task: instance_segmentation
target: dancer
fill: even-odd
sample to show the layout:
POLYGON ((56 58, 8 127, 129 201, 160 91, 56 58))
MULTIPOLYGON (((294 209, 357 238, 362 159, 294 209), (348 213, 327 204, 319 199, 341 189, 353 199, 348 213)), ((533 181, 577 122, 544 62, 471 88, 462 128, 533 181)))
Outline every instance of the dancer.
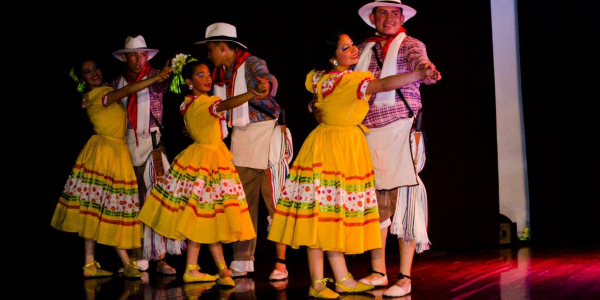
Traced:
MULTIPOLYGON (((127 144, 130 150, 138 185, 140 202, 143 207, 147 195, 158 180, 162 180, 160 174, 164 173, 169 167, 169 163, 165 154, 165 149, 161 139, 161 133, 163 110, 163 96, 169 85, 168 81, 153 84, 143 90, 122 99, 122 103, 127 106, 127 144), (155 154, 157 159, 153 159, 153 151, 155 154)), ((139 35, 135 37, 126 37, 124 48, 113 52, 114 57, 126 64, 122 72, 110 85, 116 89, 156 74, 158 70, 153 68, 149 62, 160 50, 148 48, 143 36, 139 35)), ((156 261, 156 272, 166 275, 175 275, 177 271, 166 262, 166 253, 180 255, 186 244, 180 241, 166 239, 147 228, 144 228, 143 247, 131 250, 131 255, 138 260, 138 267, 143 271, 149 268, 149 259, 156 261)))
POLYGON ((368 101, 371 94, 391 90, 436 74, 434 70, 422 69, 409 73, 391 76, 382 80, 374 79, 371 72, 353 72, 350 67, 358 62, 358 50, 348 35, 339 32, 326 36, 315 58, 315 69, 308 74, 305 83, 306 89, 317 96, 315 105, 321 113, 321 123, 307 137, 292 167, 276 208, 276 212, 268 239, 287 244, 294 248, 307 245, 310 272, 312 283, 309 289, 309 296, 317 298, 336 299, 340 293, 356 293, 371 290, 375 286, 354 280, 346 266, 344 254, 355 254, 381 247, 380 226, 375 189, 373 163, 363 131, 368 131, 361 123, 368 111, 368 101), (326 283, 332 279, 323 278, 323 259, 325 250, 334 274, 336 291, 327 288, 326 283))
MULTIPOLYGON (((422 143, 417 149, 418 141, 411 139, 411 128, 422 107, 420 88, 420 83, 435 84, 442 76, 430 76, 421 81, 412 82, 398 90, 373 95, 369 102, 369 112, 362 123, 371 131, 365 135, 373 158, 375 171, 375 182, 381 225, 382 248, 371 250, 371 263, 370 274, 360 281, 378 286, 388 286, 388 280, 385 259, 385 252, 388 229, 398 236, 400 255, 400 269, 397 282, 383 293, 386 297, 401 297, 411 292, 411 267, 414 254, 429 249, 429 240, 427 234, 427 204, 424 186, 417 174, 423 166, 424 155, 419 163, 416 156, 416 150, 424 151, 422 143), (395 216, 392 224, 391 216, 395 216)), ((376 35, 359 45, 359 61, 354 70, 371 71, 376 78, 384 78, 391 75, 406 73, 422 68, 436 69, 428 58, 425 46, 422 42, 408 35, 403 24, 416 14, 415 10, 397 0, 390 1, 375 1, 367 4, 359 9, 359 15, 370 26, 376 29, 376 35)))
POLYGON ((224 111, 238 106, 267 92, 266 81, 260 83, 257 88, 225 101, 216 96, 208 96, 212 86, 212 79, 208 66, 187 55, 177 55, 184 65, 180 73, 191 94, 184 97, 181 110, 187 129, 194 142, 179 154, 175 158, 163 182, 159 182, 153 189, 140 213, 139 219, 158 233, 166 237, 176 239, 187 239, 187 249, 186 270, 183 276, 184 282, 207 282, 217 280, 217 284, 231 287, 235 284, 226 265, 221 244, 252 239, 256 237, 247 207, 244 191, 238 174, 231 161, 231 154, 222 140, 227 132, 224 121, 224 111), (201 273, 197 262, 201 244, 208 244, 212 256, 219 270, 218 276, 201 273))
POLYGON ((84 240, 85 261, 83 269, 84 278, 94 277, 111 276, 112 272, 101 269, 99 264, 95 259, 95 249, 96 243, 114 246, 117 253, 123 264, 124 276, 130 278, 142 278, 135 259, 130 260, 126 250, 141 246, 141 225, 137 218, 140 206, 136 179, 125 139, 126 123, 126 110, 118 101, 122 98, 137 92, 156 82, 163 81, 170 76, 171 68, 166 67, 148 78, 116 90, 105 85, 100 68, 94 59, 83 59, 72 69, 71 76, 78 84, 78 91, 83 92, 83 104, 96 133, 88 141, 81 151, 62 192, 50 225, 59 230, 78 233, 84 240))
MULTIPOLYGON (((247 47, 237 39, 236 27, 227 23, 214 23, 207 27, 204 40, 195 43, 206 44, 208 49, 208 58, 215 64, 214 81, 214 93, 223 99, 239 95, 258 85, 261 78, 268 80, 267 91, 264 96, 256 97, 228 113, 228 125, 233 128, 231 138, 231 152, 233 156, 233 162, 241 178, 254 228, 257 232, 259 200, 261 194, 269 215, 269 226, 273 217, 275 204, 273 192, 277 193, 286 178, 277 176, 285 172, 272 172, 269 162, 279 162, 279 158, 270 161, 269 157, 274 156, 270 151, 272 139, 277 120, 280 115, 280 108, 275 98, 278 86, 277 78, 269 72, 266 62, 248 52, 247 47)), ((254 264, 257 239, 235 242, 233 246, 233 260, 230 265, 233 277, 245 276, 254 271, 254 264)), ((269 275, 270 280, 285 280, 288 276, 285 259, 286 245, 278 242, 275 246, 275 262, 273 272, 269 275)), ((274 148, 282 148, 281 142, 274 148)))

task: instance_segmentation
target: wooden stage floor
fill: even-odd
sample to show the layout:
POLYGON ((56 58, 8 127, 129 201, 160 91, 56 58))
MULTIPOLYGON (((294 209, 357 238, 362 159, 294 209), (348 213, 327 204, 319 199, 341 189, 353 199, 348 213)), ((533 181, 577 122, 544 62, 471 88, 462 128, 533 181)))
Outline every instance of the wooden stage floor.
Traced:
MULTIPOLYGON (((484 299, 518 300, 537 299, 600 299, 600 246, 521 246, 517 248, 474 250, 429 250, 415 256, 412 274, 412 293, 406 296, 392 299, 410 300, 435 299, 467 300, 484 299)), ((231 300, 252 299, 269 299, 284 300, 307 299, 308 287, 310 283, 305 250, 288 250, 288 268, 290 275, 287 281, 269 282, 268 276, 272 269, 274 248, 271 244, 259 244, 260 256, 256 256, 255 271, 249 277, 235 279, 236 287, 232 289, 221 289, 210 284, 183 284, 181 272, 185 269, 184 255, 169 258, 171 263, 180 273, 175 276, 165 276, 155 273, 153 263, 141 280, 126 280, 118 276, 100 279, 82 279, 81 267, 83 247, 81 243, 67 251, 59 251, 54 255, 58 260, 49 270, 51 275, 43 279, 52 287, 42 292, 33 288, 30 293, 47 296, 51 299, 80 299, 91 300, 114 299, 137 299, 141 300, 158 299, 227 299, 231 300)), ((347 266, 356 279, 366 275, 369 264, 369 254, 346 256, 347 266)), ((105 269, 116 271, 119 267, 113 248, 100 246, 97 250, 97 258, 105 269)), ((364 300, 391 299, 382 296, 385 287, 368 293, 352 295, 342 295, 341 300, 364 300)), ((200 266, 208 273, 217 273, 207 248, 201 248, 200 266)), ((387 253, 388 275, 392 280, 398 272, 398 255, 391 251, 387 253)), ((59 234, 58 239, 72 240, 81 238, 71 235, 66 237, 59 234)), ((224 245, 226 257, 230 258, 230 246, 224 245)), ((330 268, 326 265, 326 277, 333 277, 330 268)), ((65 249, 58 240, 54 249, 65 249)))

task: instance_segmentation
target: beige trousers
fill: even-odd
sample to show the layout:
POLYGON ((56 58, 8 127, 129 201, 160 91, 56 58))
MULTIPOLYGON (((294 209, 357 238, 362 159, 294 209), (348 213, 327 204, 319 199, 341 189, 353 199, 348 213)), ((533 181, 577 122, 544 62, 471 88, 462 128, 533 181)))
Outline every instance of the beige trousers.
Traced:
MULTIPOLYGON (((270 216, 272 220, 275 209, 272 199, 270 177, 270 169, 265 169, 263 170, 236 166, 236 170, 238 171, 246 196, 249 211, 257 237, 259 232, 257 229, 259 200, 261 194, 270 216)), ((254 261, 254 255, 257 241, 256 238, 251 240, 236 242, 233 243, 233 259, 236 261, 254 261)), ((237 270, 240 271, 252 271, 250 270, 237 270)))

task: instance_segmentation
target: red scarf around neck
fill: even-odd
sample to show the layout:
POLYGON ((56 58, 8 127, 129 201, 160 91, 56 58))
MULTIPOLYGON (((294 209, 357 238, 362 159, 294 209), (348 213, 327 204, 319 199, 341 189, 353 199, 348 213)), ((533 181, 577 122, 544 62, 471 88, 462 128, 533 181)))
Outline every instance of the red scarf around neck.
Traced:
MULTIPOLYGON (((134 93, 129 96, 129 99, 127 109, 129 119, 133 129, 135 133, 136 144, 137 146, 137 120, 138 104, 138 100, 137 93, 134 93)), ((127 79, 124 75, 124 77, 128 84, 134 82, 138 82, 148 75, 150 70, 150 65, 146 64, 135 80, 129 81, 127 79)))
POLYGON ((221 86, 226 83, 228 87, 232 92, 233 86, 231 83, 232 79, 235 78, 236 73, 238 68, 242 65, 251 54, 246 50, 242 48, 238 48, 236 52, 236 56, 234 60, 234 66, 231 78, 225 79, 225 67, 217 67, 213 73, 213 83, 217 85, 221 86))
POLYGON ((404 32, 406 34, 407 30, 403 27, 401 27, 399 31, 399 32, 392 36, 388 37, 388 38, 377 35, 370 37, 366 39, 366 42, 378 42, 386 40, 386 44, 384 45, 382 50, 383 54, 382 62, 383 60, 384 62, 388 50, 392 40, 397 37, 400 33, 404 32))

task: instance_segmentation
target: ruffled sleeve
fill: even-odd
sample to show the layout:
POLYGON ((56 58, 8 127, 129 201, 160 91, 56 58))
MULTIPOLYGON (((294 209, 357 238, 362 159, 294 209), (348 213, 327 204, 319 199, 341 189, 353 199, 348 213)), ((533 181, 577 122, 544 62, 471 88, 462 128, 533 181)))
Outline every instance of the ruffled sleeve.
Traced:
POLYGON ((214 101, 209 107, 209 114, 214 117, 216 118, 220 118, 224 116, 225 112, 225 111, 218 112, 216 111, 217 107, 223 100, 216 96, 214 96, 209 99, 213 101, 214 101))
POLYGON ((313 84, 313 80, 316 72, 314 69, 307 74, 305 84, 305 88, 310 92, 314 94, 315 92, 315 88, 313 84))
POLYGON ((84 108, 95 108, 99 106, 105 107, 105 99, 107 94, 111 91, 113 91, 113 87, 99 87, 101 88, 96 88, 90 91, 84 96, 82 106, 84 108))
POLYGON ((362 100, 368 101, 371 95, 367 95, 366 90, 369 84, 374 77, 372 73, 368 71, 354 71, 352 74, 352 81, 356 81, 358 83, 357 86, 356 95, 357 99, 362 100))
POLYGON ((320 71, 312 70, 312 71, 308 73, 306 78, 305 85, 306 89, 310 92, 314 94, 318 94, 319 90, 317 86, 319 81, 321 80, 325 73, 325 71, 320 71))

